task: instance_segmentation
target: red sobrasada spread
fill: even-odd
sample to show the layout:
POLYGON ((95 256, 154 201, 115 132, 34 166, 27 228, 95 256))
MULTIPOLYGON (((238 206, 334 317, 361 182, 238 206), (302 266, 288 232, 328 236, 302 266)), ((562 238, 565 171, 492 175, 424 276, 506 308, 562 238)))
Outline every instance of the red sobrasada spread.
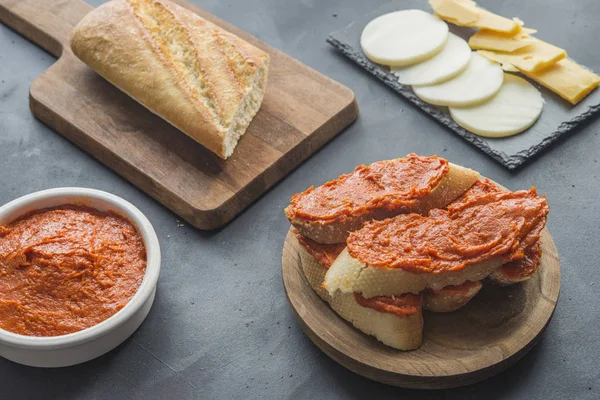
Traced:
MULTIPOLYGON (((509 279, 523 278, 531 276, 537 269, 539 265, 542 252, 541 247, 541 241, 537 240, 524 250, 524 258, 506 263, 499 268, 499 271, 509 279)), ((486 178, 478 181, 461 196, 451 204, 462 203, 466 201, 473 201, 478 197, 491 193, 503 193, 504 191, 497 185, 486 178)))
MULTIPOLYGON (((371 298, 365 298, 359 293, 354 293, 357 303, 364 307, 372 308, 378 311, 392 313, 401 317, 405 317, 416 313, 420 310, 422 301, 421 295, 407 294, 399 296, 389 297, 382 296, 371 298)), ((318 262, 323 268, 328 269, 346 246, 345 243, 331 244, 320 244, 300 234, 294 229, 298 241, 318 262)))
POLYGON ((533 245, 527 248, 524 253, 524 257, 522 259, 510 262, 503 265, 499 268, 499 272, 509 279, 524 278, 528 277, 534 274, 539 266, 542 253, 540 240, 533 245))
POLYGON ((406 317, 420 312, 422 303, 422 296, 408 293, 396 296, 379 296, 368 298, 363 297, 361 293, 355 292, 354 295, 357 303, 363 307, 371 308, 381 312, 391 313, 401 317, 406 317))
POLYGON ((465 266, 489 260, 494 257, 501 257, 505 262, 509 262, 522 259, 526 249, 539 241, 539 234, 545 225, 548 208, 546 201, 538 196, 534 188, 529 191, 523 191, 503 193, 490 193, 450 205, 447 210, 432 210, 427 217, 415 214, 402 215, 386 220, 367 223, 363 228, 350 234, 347 240, 348 250, 351 256, 370 265, 402 269, 412 272, 437 272, 462 270, 465 266))
POLYGON ((146 252, 142 239, 132 224, 116 214, 78 206, 62 206, 55 208, 42 210, 26 215, 11 223, 0 226, 0 328, 19 334, 31 336, 57 336, 76 332, 98 324, 123 308, 135 293, 143 280, 146 268, 146 252))
POLYGON ((327 269, 332 265, 335 260, 344 249, 346 247, 345 243, 329 244, 321 244, 298 233, 298 231, 294 230, 298 241, 319 263, 322 266, 327 269))
POLYGON ((368 166, 363 165, 359 166, 350 174, 344 175, 317 188, 312 187, 305 191, 294 195, 286 212, 289 218, 300 218, 326 224, 345 220, 348 216, 354 216, 369 212, 375 209, 396 210, 405 210, 409 212, 418 199, 426 197, 440 182, 449 170, 449 165, 447 160, 433 156, 427 157, 412 154, 400 159, 375 162, 368 166))

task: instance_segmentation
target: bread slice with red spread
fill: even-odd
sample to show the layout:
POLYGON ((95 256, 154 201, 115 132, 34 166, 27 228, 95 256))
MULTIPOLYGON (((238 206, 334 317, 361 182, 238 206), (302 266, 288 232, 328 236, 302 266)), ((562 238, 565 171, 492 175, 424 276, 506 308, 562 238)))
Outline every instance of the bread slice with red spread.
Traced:
MULTIPOLYGON (((309 252, 303 244, 300 249, 300 254, 302 269, 312 289, 339 315, 358 329, 367 334, 373 336, 386 345, 401 350, 410 350, 418 348, 422 344, 423 321, 420 296, 411 296, 406 303, 397 305, 398 313, 390 312, 382 312, 370 307, 364 307, 358 303, 354 293, 344 294, 338 293, 331 296, 322 286, 327 270, 327 265, 322 263, 332 256, 319 257, 320 263, 315 256, 316 251, 309 252)), ((390 311, 394 310, 392 305, 390 311)))
POLYGON ((359 167, 351 174, 294 196, 285 213, 297 230, 302 269, 312 289, 343 318, 360 330, 375 337, 386 345, 402 350, 417 349, 422 343, 423 309, 435 312, 452 312, 463 306, 479 292, 486 277, 501 285, 513 284, 530 278, 538 268, 541 254, 540 232, 545 226, 548 206, 544 198, 539 197, 533 187, 530 191, 508 192, 486 179, 479 180, 477 173, 451 164, 440 158, 410 155, 402 159, 381 162, 359 167))
POLYGON ((427 157, 410 154, 404 158, 376 162, 368 166, 360 165, 352 173, 345 175, 316 188, 312 187, 305 191, 294 195, 284 212, 292 224, 301 234, 322 244, 340 243, 345 241, 350 232, 361 228, 369 220, 380 220, 402 214, 414 212, 425 215, 432 209, 445 207, 462 194, 479 179, 479 174, 473 170, 452 164, 446 160, 435 156, 427 157))
POLYGON ((443 288, 438 291, 428 290, 416 295, 410 294, 395 296, 383 296, 366 299, 359 293, 347 294, 337 293, 332 296, 321 286, 327 270, 343 249, 345 244, 333 244, 325 245, 317 243, 297 233, 297 240, 301 245, 300 254, 302 269, 312 289, 325 301, 343 318, 351 323, 360 330, 375 337, 386 345, 402 350, 409 350, 417 348, 421 345, 423 325, 422 309, 438 312, 448 312, 456 310, 464 305, 476 295, 481 287, 481 282, 467 282, 463 285, 443 288))
POLYGON ((386 220, 369 222, 361 229, 351 233, 346 241, 347 247, 342 251, 326 274, 324 285, 330 294, 360 292, 364 297, 387 296, 405 293, 418 293, 429 288, 435 290, 451 285, 460 285, 467 281, 481 281, 504 264, 522 260, 528 248, 539 242, 541 230, 545 227, 548 204, 532 189, 528 191, 489 193, 452 204, 446 210, 434 209, 426 216, 415 214, 401 215, 386 220))
MULTIPOLYGON (((542 252, 541 247, 541 241, 539 240, 524 250, 523 258, 504 264, 493 272, 487 277, 492 281, 498 285, 505 286, 523 282, 531 278, 535 273, 539 267, 542 252)), ((481 196, 491 193, 502 193, 507 191, 488 179, 485 178, 478 181, 466 192, 456 200, 453 204, 469 201, 481 196)))

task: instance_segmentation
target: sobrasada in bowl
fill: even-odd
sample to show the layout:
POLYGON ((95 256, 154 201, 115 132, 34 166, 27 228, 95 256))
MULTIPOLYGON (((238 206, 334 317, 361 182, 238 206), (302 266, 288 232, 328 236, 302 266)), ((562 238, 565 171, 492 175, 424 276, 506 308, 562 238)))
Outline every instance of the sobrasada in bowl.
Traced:
POLYGON ((83 188, 56 188, 26 195, 0 207, 0 225, 8 224, 25 215, 38 210, 66 205, 84 206, 103 212, 112 212, 130 222, 140 235, 146 251, 146 269, 141 283, 124 307, 105 320, 83 330, 58 336, 27 336, 0 329, 0 356, 21 364, 40 367, 58 367, 78 364, 95 358, 113 349, 130 336, 141 324, 147 315, 153 303, 161 264, 161 254, 157 236, 149 220, 132 204, 114 195, 101 191, 83 188))

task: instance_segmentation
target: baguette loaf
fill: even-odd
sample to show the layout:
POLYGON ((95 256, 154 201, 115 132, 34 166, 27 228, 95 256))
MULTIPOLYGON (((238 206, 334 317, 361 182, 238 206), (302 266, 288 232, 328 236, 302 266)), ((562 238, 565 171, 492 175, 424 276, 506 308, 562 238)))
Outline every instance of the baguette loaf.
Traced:
POLYGON ((265 92, 269 62, 268 54, 189 11, 167 0, 112 0, 87 14, 74 29, 71 40, 71 47, 75 55, 106 79, 150 110, 170 123, 223 159, 231 155, 238 141, 259 109, 265 92))
POLYGON ((311 188, 304 192, 294 195, 289 206, 285 209, 285 213, 293 226, 303 235, 319 243, 326 244, 341 243, 345 241, 351 231, 359 229, 369 220, 379 220, 410 212, 425 214, 431 209, 444 207, 462 194, 478 180, 479 174, 472 170, 448 162, 438 157, 424 157, 411 154, 404 158, 374 163, 369 166, 358 166, 353 173, 342 176, 317 188, 311 188), (321 209, 317 211, 324 215, 316 215, 315 205, 321 209), (403 175, 410 175, 404 180, 403 175))

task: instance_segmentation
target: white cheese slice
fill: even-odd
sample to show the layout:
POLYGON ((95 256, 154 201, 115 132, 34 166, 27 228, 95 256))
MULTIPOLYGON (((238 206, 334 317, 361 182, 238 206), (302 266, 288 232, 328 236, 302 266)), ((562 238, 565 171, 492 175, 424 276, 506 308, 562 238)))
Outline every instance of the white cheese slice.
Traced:
POLYGON ((429 59, 407 67, 392 67, 390 71, 397 76, 400 83, 407 85, 430 85, 443 82, 454 77, 462 72, 466 67, 471 56, 471 49, 465 40, 451 33, 450 33, 446 43, 441 52, 429 59))
POLYGON ((541 114, 544 102, 541 94, 536 88, 523 78, 510 74, 506 74, 501 88, 495 96, 485 103, 470 108, 449 108, 452 118, 461 126, 467 130, 481 136, 490 137, 499 137, 510 136, 522 132, 534 124, 541 114))
POLYGON ((413 86, 413 90, 418 97, 431 104, 442 106, 448 106, 463 107, 475 105, 484 102, 496 94, 502 85, 504 75, 501 67, 497 64, 481 56, 476 53, 472 53, 466 68, 462 73, 455 77, 442 83, 426 86, 413 86))
POLYGON ((383 15, 369 22, 362 32, 361 39, 362 50, 369 59, 375 62, 392 66, 406 66, 420 62, 433 56, 441 51, 448 37, 448 27, 446 23, 433 15, 420 10, 404 10, 383 15))

